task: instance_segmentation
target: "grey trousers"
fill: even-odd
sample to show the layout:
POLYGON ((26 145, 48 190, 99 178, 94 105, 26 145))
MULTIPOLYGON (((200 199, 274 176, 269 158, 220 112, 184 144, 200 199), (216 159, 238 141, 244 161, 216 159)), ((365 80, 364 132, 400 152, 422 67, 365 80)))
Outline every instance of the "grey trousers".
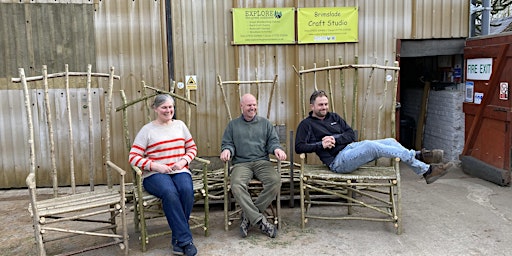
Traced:
POLYGON ((262 160, 258 161, 242 163, 233 165, 232 171, 230 176, 231 188, 234 197, 236 201, 240 206, 245 215, 250 222, 252 226, 264 218, 264 215, 262 214, 276 197, 281 187, 280 175, 270 161, 262 160), (248 184, 252 178, 255 178, 262 182, 263 188, 254 203, 248 190, 248 184))

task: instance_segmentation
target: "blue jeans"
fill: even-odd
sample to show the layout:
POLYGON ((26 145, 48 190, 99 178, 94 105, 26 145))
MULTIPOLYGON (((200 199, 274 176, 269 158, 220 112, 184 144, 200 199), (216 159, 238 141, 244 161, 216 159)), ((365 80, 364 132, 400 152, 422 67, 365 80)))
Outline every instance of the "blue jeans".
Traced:
POLYGON ((156 173, 143 179, 143 185, 146 191, 162 200, 162 206, 169 226, 172 232, 172 244, 183 246, 192 242, 192 234, 188 223, 194 202, 194 195, 192 179, 190 173, 181 173, 169 175, 169 174, 156 173))
POLYGON ((354 142, 348 145, 341 151, 337 155, 334 161, 328 167, 333 171, 339 173, 349 173, 355 170, 362 165, 382 157, 392 158, 397 157, 402 161, 411 167, 411 168, 416 174, 421 175, 428 171, 429 167, 430 166, 420 161, 415 158, 416 151, 407 149, 394 139, 392 138, 386 138, 388 139, 372 140, 366 140, 358 142, 354 142))

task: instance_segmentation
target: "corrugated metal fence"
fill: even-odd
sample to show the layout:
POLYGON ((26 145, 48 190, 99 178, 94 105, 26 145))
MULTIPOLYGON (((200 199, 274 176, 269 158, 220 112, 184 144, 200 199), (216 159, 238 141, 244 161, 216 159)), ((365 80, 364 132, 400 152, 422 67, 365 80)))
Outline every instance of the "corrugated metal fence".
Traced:
MULTIPOLYGON (((274 109, 270 116, 271 122, 283 125, 287 131, 294 130, 299 121, 298 77, 294 69, 319 67, 338 64, 340 57, 343 63, 380 64, 392 63, 396 58, 396 39, 459 38, 467 36, 469 5, 468 0, 385 0, 381 1, 361 0, 307 1, 285 0, 266 1, 162 0, 110 0, 106 1, 72 0, 0 0, 0 102, 1 106, 0 141, 0 188, 23 187, 26 174, 26 133, 20 115, 22 109, 19 88, 9 80, 17 74, 17 68, 24 67, 29 76, 40 74, 41 65, 48 65, 48 73, 62 71, 67 63, 71 71, 82 70, 90 63, 94 71, 107 70, 112 65, 121 77, 120 88, 114 88, 114 108, 121 105, 120 89, 124 90, 129 100, 141 97, 143 93, 141 87, 142 80, 154 87, 169 90, 173 82, 184 82, 187 75, 197 75, 197 90, 190 92, 191 99, 199 104, 191 109, 192 119, 190 128, 198 145, 200 156, 218 156, 221 136, 227 122, 227 114, 223 109, 222 96, 216 84, 217 74, 225 80, 266 80, 278 75, 278 82, 272 105, 274 109), (233 45, 231 8, 272 7, 330 7, 355 6, 359 8, 359 43, 289 45, 233 45)), ((123 147, 112 156, 114 161, 128 168, 127 151, 123 140, 120 112, 113 117, 113 147, 123 147)), ((128 120, 132 138, 147 119, 142 106, 131 110, 128 120)), ((365 94, 365 83, 371 82, 367 72, 359 72, 361 96, 365 94)), ((177 105, 177 118, 184 119, 187 113, 184 105, 177 105)), ((185 90, 176 88, 176 94, 185 95, 185 90)), ((369 95, 370 102, 381 95, 369 95)), ((266 113, 265 106, 260 106, 262 113, 266 113)), ((55 85, 52 89, 59 89, 63 85, 55 85)), ((230 96, 239 95, 233 89, 230 96)), ((341 97, 341 91, 336 91, 336 97, 341 97)))

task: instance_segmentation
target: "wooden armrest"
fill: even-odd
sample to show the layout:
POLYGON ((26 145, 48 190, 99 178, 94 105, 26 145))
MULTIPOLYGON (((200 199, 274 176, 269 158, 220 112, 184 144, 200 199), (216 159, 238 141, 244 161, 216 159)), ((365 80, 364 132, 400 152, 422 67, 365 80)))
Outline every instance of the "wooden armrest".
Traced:
POLYGON ((195 157, 194 160, 196 160, 201 163, 209 165, 207 164, 210 164, 210 161, 209 160, 198 157, 195 157))
POLYGON ((225 161, 227 162, 224 162, 224 171, 226 174, 229 170, 229 161, 225 161))
POLYGON ((142 176, 142 172, 140 168, 136 166, 132 165, 131 166, 132 170, 137 174, 135 175, 142 176))
POLYGON ((125 171, 118 166, 112 162, 110 161, 108 161, 106 162, 108 166, 109 166, 118 172, 121 176, 125 176, 126 175, 126 171, 125 171))

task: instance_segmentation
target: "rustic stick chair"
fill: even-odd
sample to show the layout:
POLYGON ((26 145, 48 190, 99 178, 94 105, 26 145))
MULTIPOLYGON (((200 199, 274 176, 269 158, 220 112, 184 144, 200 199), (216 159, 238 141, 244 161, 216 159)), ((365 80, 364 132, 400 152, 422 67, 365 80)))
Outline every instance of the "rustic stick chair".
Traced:
MULTIPOLYGON (((266 84, 272 86, 270 87, 269 98, 267 108, 268 109, 266 117, 268 120, 270 117, 270 112, 272 104, 272 99, 277 83, 277 74, 273 80, 235 81, 222 81, 221 76, 217 75, 217 83, 221 90, 229 121, 233 119, 230 106, 230 102, 226 92, 225 85, 237 86, 236 89, 238 92, 238 99, 241 98, 243 89, 242 86, 246 86, 247 92, 252 88, 256 87, 255 97, 258 99, 261 92, 261 86, 266 84)), ((235 219, 239 221, 240 217, 241 209, 235 201, 231 192, 230 180, 229 177, 231 169, 230 162, 226 162, 224 168, 223 188, 224 194, 224 227, 227 232, 235 219)), ((272 203, 265 213, 267 218, 273 221, 277 228, 280 228, 281 197, 281 191, 279 191, 275 201, 275 207, 272 203)), ((248 188, 250 193, 255 198, 263 188, 262 183, 256 179, 250 181, 248 188)), ((276 163, 275 167, 277 172, 281 174, 284 172, 283 165, 289 166, 289 162, 281 161, 275 159, 271 159, 272 162, 276 163)))
MULTIPOLYGON (((156 229, 153 230, 147 227, 154 220, 165 218, 160 199, 146 192, 142 183, 142 172, 137 166, 131 166, 135 174, 133 191, 134 197, 134 220, 135 228, 140 234, 141 248, 143 252, 147 251, 147 246, 151 238, 168 235, 172 233, 167 227, 163 232, 156 229)), ((192 174, 195 202, 202 202, 204 209, 203 216, 191 215, 189 222, 191 229, 200 228, 204 230, 205 237, 208 235, 209 219, 208 172, 208 167, 211 161, 196 156, 190 165, 190 170, 192 174), (201 169, 196 168, 201 165, 201 169)), ((189 97, 185 98, 172 92, 163 91, 147 85, 142 80, 142 90, 144 94, 141 98, 128 102, 123 90, 121 90, 121 95, 124 105, 115 109, 123 112, 123 127, 127 149, 130 150, 131 146, 131 140, 129 131, 127 118, 128 114, 128 107, 143 101, 149 122, 151 118, 149 105, 147 100, 152 98, 158 94, 163 93, 170 94, 176 100, 181 100, 190 105, 197 105, 197 103, 191 101, 189 97), (154 92, 146 96, 146 89, 150 89, 154 92)), ((190 117, 185 124, 190 125, 190 117)))
MULTIPOLYGON (((112 110, 112 92, 115 79, 121 79, 115 75, 113 66, 108 74, 90 72, 92 68, 89 64, 87 72, 69 72, 67 64, 63 73, 47 74, 47 67, 43 65, 42 76, 26 77, 24 69, 19 69, 19 78, 13 78, 13 82, 22 82, 29 133, 28 143, 30 150, 30 171, 26 179, 30 197, 29 211, 32 218, 38 255, 47 255, 48 243, 80 236, 96 237, 92 245, 86 248, 77 248, 63 254, 70 255, 117 244, 128 256, 128 233, 126 225, 124 179, 125 171, 110 161, 110 126, 112 110), (53 188, 53 198, 43 200, 44 195, 39 193, 36 180, 45 180, 45 168, 49 166, 53 188), (75 165, 89 173, 88 184, 90 188, 83 192, 78 191, 75 180, 75 165), (107 94, 103 96, 102 89, 91 89, 92 77, 108 78, 107 94), (58 179, 61 169, 70 169, 70 176, 71 193, 58 186, 68 181, 58 179), (107 174, 108 186, 95 186, 97 172, 102 174, 105 167, 107 174), (77 85, 77 89, 70 89, 69 76, 79 77, 82 82, 85 76, 86 87, 77 85), (49 89, 50 79, 57 84, 54 78, 65 77, 65 88, 49 89), (83 155, 89 155, 83 159, 74 155, 74 148, 81 144, 88 148, 83 155), (28 82, 43 80, 44 89, 29 89, 28 82), (112 169, 118 174, 119 186, 114 186, 110 174, 112 169), (71 98, 84 101, 77 107, 70 104, 71 98), (73 137, 84 131, 78 142, 73 137), (59 162, 58 160, 69 160, 69 166, 59 162), (34 130, 34 123, 39 125, 37 134, 34 130), (50 156, 46 157, 44 152, 49 152, 50 156), (97 123, 104 122, 104 127, 97 123)), ((83 174, 78 171, 77 176, 83 174)), ((51 255, 60 253, 56 251, 51 255)), ((63 176, 69 175, 62 172, 63 176)))
MULTIPOLYGON (((318 164, 307 164, 307 154, 301 154, 300 182, 301 226, 303 230, 309 219, 362 220, 369 221, 392 222, 397 234, 402 233, 401 200, 399 159, 380 159, 367 164, 348 174, 340 174, 330 171, 327 166, 318 164), (312 211, 313 206, 319 205, 340 206, 347 206, 347 216, 335 210, 333 216, 321 211, 312 211), (354 207, 366 208, 357 213, 354 211, 354 207)), ((335 105, 341 102, 343 106, 343 112, 339 114, 347 118, 347 96, 352 98, 352 121, 348 123, 356 130, 360 138, 366 138, 368 132, 365 123, 368 113, 372 113, 378 125, 377 138, 382 138, 384 132, 380 130, 385 117, 390 119, 391 136, 395 138, 395 119, 396 93, 398 81, 398 62, 394 67, 377 65, 361 65, 357 64, 343 65, 340 58, 340 65, 316 68, 316 63, 314 68, 307 70, 303 68, 297 72, 300 78, 300 88, 299 92, 302 106, 302 117, 306 117, 306 106, 309 106, 309 97, 306 93, 306 74, 314 76, 309 83, 315 86, 308 91, 318 90, 317 81, 319 75, 325 75, 331 111, 335 111, 335 105), (379 104, 372 104, 378 108, 368 110, 368 100, 373 83, 376 76, 385 81, 384 86, 380 88, 383 101, 379 104), (367 85, 362 109, 358 108, 358 69, 369 69, 369 81, 367 85), (341 99, 335 100, 331 77, 332 73, 338 73, 342 94, 341 99), (354 80, 351 88, 344 83, 347 76, 352 76, 354 80), (391 90, 392 96, 387 95, 389 84, 394 80, 394 86, 391 90), (362 116, 360 125, 356 122, 358 114, 362 116), (383 73, 375 74, 379 71, 383 73)))

